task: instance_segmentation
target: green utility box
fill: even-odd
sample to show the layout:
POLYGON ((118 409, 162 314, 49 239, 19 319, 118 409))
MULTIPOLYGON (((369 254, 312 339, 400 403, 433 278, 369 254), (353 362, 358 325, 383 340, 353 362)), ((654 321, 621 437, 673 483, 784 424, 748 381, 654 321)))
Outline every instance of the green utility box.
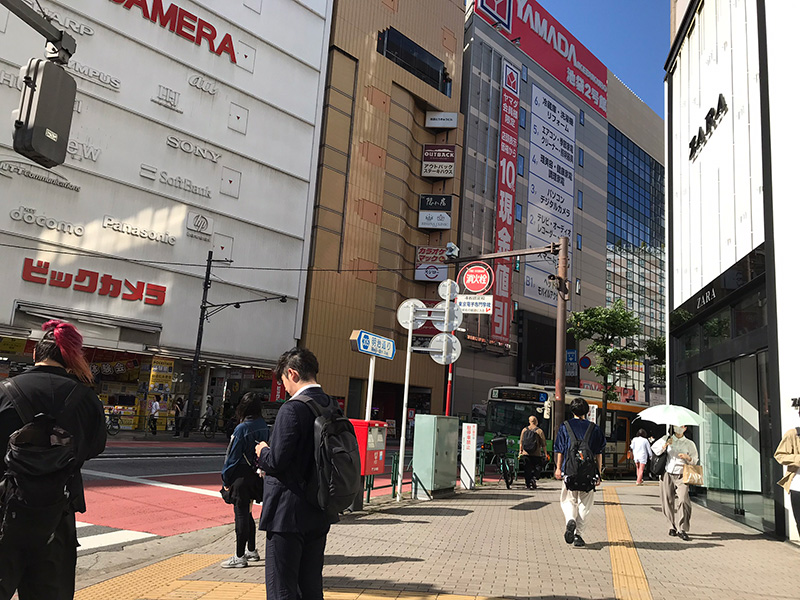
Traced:
POLYGON ((415 427, 413 451, 413 477, 412 494, 414 498, 428 500, 453 493, 457 479, 457 463, 459 418, 453 417, 418 414, 415 420, 415 427))

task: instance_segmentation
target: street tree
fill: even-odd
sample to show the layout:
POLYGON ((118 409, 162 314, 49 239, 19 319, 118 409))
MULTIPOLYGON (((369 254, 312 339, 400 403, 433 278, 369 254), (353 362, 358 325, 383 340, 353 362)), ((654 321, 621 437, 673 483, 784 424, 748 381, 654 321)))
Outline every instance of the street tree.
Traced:
POLYGON ((617 399, 616 387, 619 380, 628 374, 625 365, 641 357, 644 352, 636 347, 633 337, 641 333, 641 324, 639 318, 626 309, 622 300, 617 300, 611 307, 592 307, 572 314, 568 322, 568 332, 574 335, 577 343, 586 340, 590 341, 586 354, 594 354, 596 361, 588 368, 601 379, 603 387, 603 400, 599 426, 604 433, 608 402, 617 399))

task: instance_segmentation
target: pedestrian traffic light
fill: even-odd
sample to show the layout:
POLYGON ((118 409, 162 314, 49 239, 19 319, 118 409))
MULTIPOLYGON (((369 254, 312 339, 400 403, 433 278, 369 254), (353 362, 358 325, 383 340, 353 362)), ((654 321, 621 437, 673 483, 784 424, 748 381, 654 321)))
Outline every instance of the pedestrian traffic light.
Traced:
POLYGON ((12 113, 14 122, 13 147, 16 152, 47 168, 63 164, 66 156, 76 91, 76 82, 63 68, 50 61, 42 59, 31 59, 27 66, 20 68, 20 80, 22 84, 22 91, 19 108, 12 113))

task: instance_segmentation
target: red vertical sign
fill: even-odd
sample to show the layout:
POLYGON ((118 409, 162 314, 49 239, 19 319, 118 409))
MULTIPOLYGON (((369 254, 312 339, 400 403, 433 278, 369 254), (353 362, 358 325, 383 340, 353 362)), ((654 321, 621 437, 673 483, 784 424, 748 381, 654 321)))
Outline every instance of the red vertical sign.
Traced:
MULTIPOLYGON (((511 251, 513 247, 516 183, 519 109, 519 88, 520 80, 519 71, 509 64, 504 62, 500 122, 500 140, 497 164, 498 172, 495 247, 496 252, 511 251)), ((495 284, 492 323, 492 338, 503 343, 510 343, 511 295, 512 263, 511 259, 497 259, 495 265, 495 284)))

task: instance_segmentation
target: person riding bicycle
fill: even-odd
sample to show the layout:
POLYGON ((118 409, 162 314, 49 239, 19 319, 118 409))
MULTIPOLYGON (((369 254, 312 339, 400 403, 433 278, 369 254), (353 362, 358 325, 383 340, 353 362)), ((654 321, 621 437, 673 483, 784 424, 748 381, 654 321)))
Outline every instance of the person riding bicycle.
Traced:
POLYGON ((202 430, 212 429, 214 424, 215 417, 215 413, 213 405, 209 404, 206 409, 205 413, 203 415, 203 419, 201 429, 202 430))

